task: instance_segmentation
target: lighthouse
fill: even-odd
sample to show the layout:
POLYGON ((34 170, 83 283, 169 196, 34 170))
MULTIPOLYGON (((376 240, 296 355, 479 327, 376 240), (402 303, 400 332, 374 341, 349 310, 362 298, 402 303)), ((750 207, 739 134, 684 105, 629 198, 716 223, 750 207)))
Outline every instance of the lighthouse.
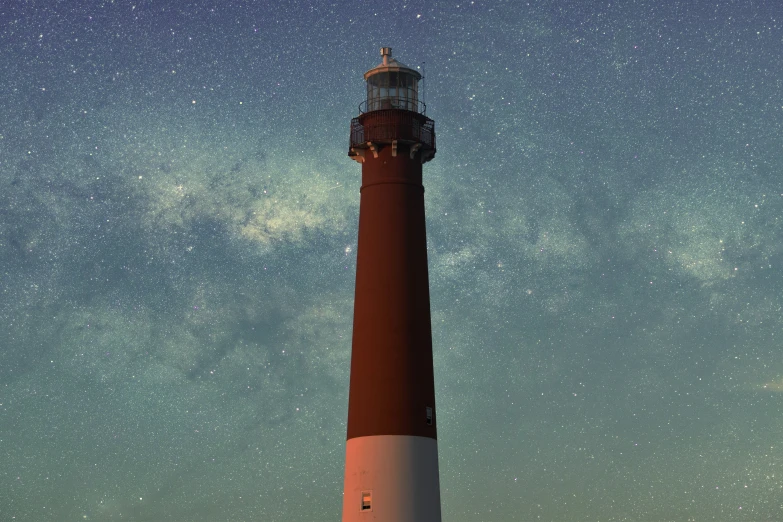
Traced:
POLYGON ((420 73, 392 58, 392 48, 381 48, 382 63, 366 72, 366 100, 359 105, 359 116, 351 120, 349 156, 361 164, 362 170, 352 346, 342 521, 407 522, 441 522, 437 439, 437 415, 434 384, 422 166, 436 155, 434 121, 425 116, 426 106, 419 98, 420 73))

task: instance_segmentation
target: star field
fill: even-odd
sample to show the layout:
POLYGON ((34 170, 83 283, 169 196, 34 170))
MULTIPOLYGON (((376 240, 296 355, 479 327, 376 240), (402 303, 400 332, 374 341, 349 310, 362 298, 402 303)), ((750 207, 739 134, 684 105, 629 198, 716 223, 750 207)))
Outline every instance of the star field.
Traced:
POLYGON ((551 521, 778 520, 783 518, 783 347, 783 207, 780 80, 783 9, 773 2, 573 2, 569 1, 339 2, 28 2, 0 5, 0 492, 0 520, 244 521, 340 520, 361 169, 347 157, 349 125, 365 95, 362 73, 380 63, 380 46, 392 46, 395 58, 424 73, 427 116, 435 120, 439 152, 424 168, 443 519, 449 521, 551 521))

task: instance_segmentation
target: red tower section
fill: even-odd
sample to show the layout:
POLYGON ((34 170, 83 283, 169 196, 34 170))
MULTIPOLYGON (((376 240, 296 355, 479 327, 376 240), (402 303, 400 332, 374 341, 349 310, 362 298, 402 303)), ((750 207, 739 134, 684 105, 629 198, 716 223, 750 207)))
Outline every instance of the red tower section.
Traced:
POLYGON ((425 116, 425 106, 418 98, 419 73, 392 59, 390 48, 382 48, 383 63, 364 74, 368 97, 360 107, 361 115, 352 120, 349 155, 362 164, 362 177, 347 436, 343 513, 343 522, 368 520, 390 522, 441 521, 436 421, 422 165, 435 156, 434 122, 425 116))

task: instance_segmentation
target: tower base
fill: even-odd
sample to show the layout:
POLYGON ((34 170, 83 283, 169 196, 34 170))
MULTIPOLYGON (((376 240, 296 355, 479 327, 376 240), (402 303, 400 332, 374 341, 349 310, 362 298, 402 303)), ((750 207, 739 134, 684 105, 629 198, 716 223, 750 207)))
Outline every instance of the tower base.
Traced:
POLYGON ((406 435, 377 435, 352 438, 347 441, 342 522, 441 522, 441 513, 437 445, 437 440, 432 438, 406 435))

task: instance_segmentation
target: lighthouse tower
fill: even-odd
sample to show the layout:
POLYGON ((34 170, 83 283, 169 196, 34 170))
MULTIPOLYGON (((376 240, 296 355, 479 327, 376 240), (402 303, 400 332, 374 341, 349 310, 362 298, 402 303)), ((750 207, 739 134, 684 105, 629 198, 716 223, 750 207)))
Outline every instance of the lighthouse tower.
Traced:
POLYGON ((360 115, 351 121, 349 157, 362 164, 362 176, 350 383, 342 522, 441 522, 435 402, 422 165, 435 156, 434 121, 425 116, 426 106, 419 100, 418 87, 422 75, 392 58, 391 48, 381 48, 383 63, 365 73, 367 98, 360 106, 360 115))

